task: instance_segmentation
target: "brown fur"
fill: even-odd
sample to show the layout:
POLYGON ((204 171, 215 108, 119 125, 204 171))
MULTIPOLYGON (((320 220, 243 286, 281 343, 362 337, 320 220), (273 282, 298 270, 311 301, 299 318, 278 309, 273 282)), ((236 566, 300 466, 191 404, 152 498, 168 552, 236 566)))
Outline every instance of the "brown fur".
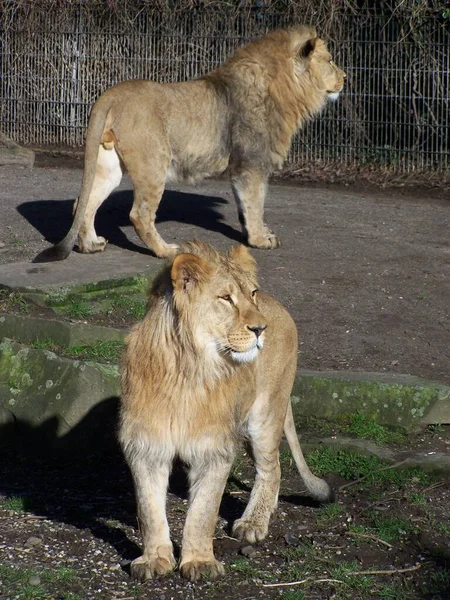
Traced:
POLYGON ((142 580, 171 571, 175 565, 165 509, 165 498, 169 474, 173 459, 179 456, 190 468, 190 504, 184 528, 180 570, 184 577, 194 581, 203 575, 214 578, 224 573, 223 565, 214 558, 212 540, 221 498, 239 440, 246 438, 251 445, 256 467, 256 479, 249 503, 242 517, 235 522, 233 530, 235 536, 252 544, 267 536, 270 515, 276 506, 280 482, 279 445, 284 430, 296 463, 309 491, 319 501, 330 500, 332 493, 328 485, 310 472, 303 457, 296 433, 289 399, 296 370, 297 336, 295 325, 286 310, 271 297, 257 291, 255 263, 245 246, 234 248, 227 254, 219 253, 209 246, 195 242, 186 245, 154 283, 149 298, 148 314, 133 329, 128 339, 122 366, 122 399, 120 440, 133 475, 137 499, 139 520, 144 544, 143 555, 132 562, 132 575, 142 580))
POLYGON ((333 62, 325 44, 311 27, 296 26, 288 29, 274 31, 240 49, 219 68, 197 80, 174 84, 159 84, 148 81, 125 81, 107 90, 93 106, 87 133, 83 184, 72 227, 62 242, 38 255, 34 262, 65 259, 70 252, 77 237, 80 252, 95 252, 105 249, 106 239, 97 236, 94 225, 96 211, 103 201, 120 182, 124 169, 129 172, 134 186, 134 200, 130 218, 140 238, 159 257, 173 256, 178 247, 166 243, 156 231, 155 216, 167 180, 193 181, 225 172, 229 173, 241 220, 249 245, 262 248, 277 248, 280 241, 264 223, 264 203, 268 176, 272 170, 280 167, 287 155, 293 134, 306 121, 320 112, 329 97, 335 97, 342 89, 345 75, 333 62))

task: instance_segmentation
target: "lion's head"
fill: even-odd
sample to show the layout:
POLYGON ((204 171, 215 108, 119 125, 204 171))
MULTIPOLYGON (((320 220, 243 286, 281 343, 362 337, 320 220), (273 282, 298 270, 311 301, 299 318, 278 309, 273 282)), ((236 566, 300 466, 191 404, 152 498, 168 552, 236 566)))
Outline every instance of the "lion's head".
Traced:
POLYGON ((269 163, 274 167, 280 167, 287 155, 293 133, 308 120, 320 112, 328 100, 336 100, 343 88, 345 73, 335 64, 324 40, 318 37, 315 28, 300 25, 284 29, 275 30, 241 48, 218 69, 206 77, 225 82, 232 99, 230 103, 240 107, 237 111, 237 136, 245 136, 245 131, 252 131, 252 139, 258 140, 258 135, 267 132, 270 140, 268 146, 270 157, 269 163))
POLYGON ((256 264, 246 247, 241 245, 233 248, 226 254, 218 252, 210 246, 197 242, 189 242, 183 246, 170 267, 170 275, 172 286, 172 302, 177 315, 178 329, 180 334, 194 337, 192 342, 197 346, 237 362, 250 362, 254 360, 263 346, 266 323, 257 306, 257 291, 256 264))

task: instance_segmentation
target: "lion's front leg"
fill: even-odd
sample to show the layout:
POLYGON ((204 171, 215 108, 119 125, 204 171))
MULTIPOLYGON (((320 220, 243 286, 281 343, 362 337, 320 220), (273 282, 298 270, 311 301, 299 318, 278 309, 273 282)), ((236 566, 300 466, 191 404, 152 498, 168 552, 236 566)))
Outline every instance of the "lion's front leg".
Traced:
POLYGON ((135 485, 139 525, 143 540, 143 555, 131 562, 131 575, 140 581, 145 581, 159 575, 163 575, 173 570, 175 566, 172 543, 170 539, 169 528, 165 512, 166 495, 170 470, 171 462, 153 461, 147 456, 139 456, 130 461, 130 465, 135 485))
POLYGON ((214 579, 224 574, 223 564, 215 559, 213 551, 213 537, 220 503, 230 469, 232 464, 232 460, 211 461, 206 464, 203 456, 197 463, 192 465, 189 476, 190 480, 190 504, 183 533, 182 551, 180 569, 181 575, 193 582, 203 577, 214 579))
POLYGON ((243 171, 232 176, 232 186, 235 198, 238 206, 239 218, 242 226, 247 236, 248 244, 253 247, 260 248, 278 248, 280 245, 280 239, 264 224, 264 204, 267 191, 267 176, 257 171, 243 171))

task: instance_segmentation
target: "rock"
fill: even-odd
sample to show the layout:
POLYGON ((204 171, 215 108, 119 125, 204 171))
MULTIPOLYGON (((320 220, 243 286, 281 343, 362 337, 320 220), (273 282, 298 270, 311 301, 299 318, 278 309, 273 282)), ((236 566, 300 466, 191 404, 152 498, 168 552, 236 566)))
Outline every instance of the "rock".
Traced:
POLYGON ((34 536, 32 536, 28 538, 25 543, 25 547, 31 548, 29 547, 35 547, 39 546, 43 544, 43 542, 42 538, 34 536))
POLYGON ((36 586, 40 585, 41 581, 39 575, 31 575, 29 579, 29 584, 35 586, 36 586))
POLYGON ((257 555, 257 551, 253 546, 249 545, 248 546, 242 547, 239 552, 242 555, 247 557, 248 558, 253 558, 257 555))
POLYGON ((298 546, 299 544, 299 537, 296 535, 288 533, 284 537, 284 539, 287 545, 292 546, 298 546))

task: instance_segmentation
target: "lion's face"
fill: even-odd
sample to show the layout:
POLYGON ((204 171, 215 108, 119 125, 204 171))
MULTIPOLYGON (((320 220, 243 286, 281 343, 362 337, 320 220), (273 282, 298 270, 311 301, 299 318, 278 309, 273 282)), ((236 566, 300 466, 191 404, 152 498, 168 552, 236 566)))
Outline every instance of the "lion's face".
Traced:
POLYGON ((173 263, 171 272, 174 301, 179 313, 181 327, 193 332, 196 342, 208 350, 230 358, 236 362, 251 362, 256 358, 263 346, 266 323, 257 306, 257 284, 254 261, 247 249, 243 245, 232 249, 225 259, 217 253, 205 254, 201 252, 204 248, 201 244, 191 244, 186 248, 188 252, 177 255, 173 263))
POLYGON ((321 87, 326 92, 328 100, 337 100, 340 92, 342 91, 346 75, 344 71, 335 64, 330 53, 327 49, 325 42, 319 38, 315 38, 314 40, 310 40, 311 48, 307 47, 304 51, 308 52, 309 60, 310 61, 309 68, 317 82, 321 83, 321 87))

